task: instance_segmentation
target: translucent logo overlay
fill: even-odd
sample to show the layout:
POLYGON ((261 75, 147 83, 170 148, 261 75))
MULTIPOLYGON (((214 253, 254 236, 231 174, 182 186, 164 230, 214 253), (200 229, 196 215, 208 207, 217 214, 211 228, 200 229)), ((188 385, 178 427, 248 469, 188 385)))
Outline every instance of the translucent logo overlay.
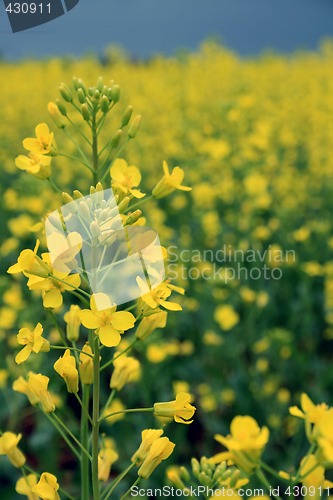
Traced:
MULTIPOLYGON (((78 199, 65 205, 48 215, 45 225, 47 244, 54 270, 65 275, 73 272, 77 272, 86 277, 93 292, 107 295, 111 303, 118 306, 139 298, 143 294, 148 292, 142 290, 152 289, 159 285, 165 279, 164 256, 158 235, 152 228, 135 225, 126 225, 126 217, 119 213, 115 197, 111 188, 78 199), (141 279, 145 283, 143 288, 141 279)), ((102 310, 110 306, 103 301, 103 295, 96 295, 96 306, 98 310, 102 310)))

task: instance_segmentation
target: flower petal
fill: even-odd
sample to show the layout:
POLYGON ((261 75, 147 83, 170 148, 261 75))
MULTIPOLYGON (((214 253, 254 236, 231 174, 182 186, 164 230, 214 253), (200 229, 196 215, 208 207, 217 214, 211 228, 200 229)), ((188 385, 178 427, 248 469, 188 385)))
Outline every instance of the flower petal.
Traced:
POLYGON ((98 329, 98 334, 100 341, 104 346, 109 347, 114 347, 120 344, 121 338, 120 333, 114 328, 110 325, 106 325, 98 329))

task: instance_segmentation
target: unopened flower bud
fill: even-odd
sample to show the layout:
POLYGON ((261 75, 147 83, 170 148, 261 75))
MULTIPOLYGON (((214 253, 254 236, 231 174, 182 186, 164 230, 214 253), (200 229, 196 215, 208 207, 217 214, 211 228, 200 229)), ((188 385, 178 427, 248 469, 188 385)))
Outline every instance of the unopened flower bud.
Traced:
POLYGON ((115 103, 117 103, 120 99, 120 86, 118 85, 113 85, 109 96, 111 100, 115 103))
POLYGON ((90 211, 89 207, 86 202, 87 201, 81 201, 79 204, 79 211, 81 216, 88 218, 90 217, 90 211))
POLYGON ((78 190, 74 190, 73 192, 73 196, 75 200, 76 200, 83 197, 83 194, 78 190))
POLYGON ((133 139, 136 135, 140 127, 141 123, 141 119, 142 119, 141 115, 137 115, 132 122, 128 131, 128 137, 131 139, 133 139))
POLYGON ((93 238, 100 236, 101 233, 100 228, 97 222, 96 221, 92 221, 90 225, 90 232, 93 238))
POLYGON ((110 107, 110 103, 108 97, 104 95, 101 100, 100 103, 100 108, 103 113, 107 113, 108 112, 110 107))
POLYGON ((60 129, 65 128, 66 126, 66 122, 63 116, 60 112, 58 106, 53 102, 49 102, 48 105, 48 111, 56 126, 60 129))
POLYGON ((94 96, 95 100, 99 100, 100 98, 100 91, 96 89, 94 92, 94 96))
POLYGON ((80 324, 81 326, 80 314, 81 308, 77 305, 71 305, 70 310, 64 315, 64 319, 67 325, 66 329, 66 333, 68 340, 76 342, 79 338, 80 324))
POLYGON ((100 76, 97 81, 97 82, 96 86, 99 91, 102 92, 104 85, 103 78, 100 76))
POLYGON ((80 104, 82 104, 86 103, 86 97, 84 92, 80 87, 77 91, 78 100, 80 104))
POLYGON ((71 91, 67 84, 63 83, 61 83, 59 87, 59 90, 61 95, 66 102, 72 102, 73 100, 72 92, 71 91))
POLYGON ((191 478, 189 473, 187 469, 183 466, 182 466, 179 468, 179 472, 180 478, 187 482, 190 482, 191 478))
POLYGON ((67 116, 67 111, 65 105, 58 99, 56 99, 56 104, 59 110, 62 115, 67 116))
POLYGON ((118 208, 119 212, 122 213, 126 210, 129 204, 130 200, 130 198, 128 197, 126 197, 119 203, 118 208))
POLYGON ((121 130, 117 130, 113 135, 110 142, 111 147, 114 148, 118 147, 119 144, 122 136, 122 132, 121 130))
POLYGON ((74 201, 73 199, 68 193, 64 192, 62 194, 62 198, 65 204, 70 203, 74 201))
POLYGON ((85 103, 81 105, 81 112, 82 116, 85 121, 89 122, 91 117, 89 108, 87 103, 85 103))
POLYGON ((92 351, 88 343, 86 343, 82 350, 84 352, 80 353, 80 357, 79 355, 80 362, 79 371, 81 380, 83 384, 91 385, 93 382, 93 361, 91 355, 92 355, 92 351))
POLYGON ((121 124, 120 128, 127 126, 131 118, 133 111, 133 106, 129 105, 125 111, 122 117, 121 124))
POLYGON ((130 225, 133 224, 138 221, 138 220, 142 215, 142 211, 138 209, 137 209, 128 217, 126 221, 126 225, 130 225))

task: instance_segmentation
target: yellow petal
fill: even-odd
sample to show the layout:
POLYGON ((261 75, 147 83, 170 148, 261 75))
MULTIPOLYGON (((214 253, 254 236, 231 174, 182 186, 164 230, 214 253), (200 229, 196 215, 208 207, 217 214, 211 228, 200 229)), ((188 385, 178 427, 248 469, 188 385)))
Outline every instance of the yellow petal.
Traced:
POLYGON ((90 329, 95 329, 99 327, 100 325, 100 318, 94 314, 91 310, 86 309, 81 311, 80 310, 79 316, 83 325, 87 328, 90 329))
POLYGON ((46 292, 43 301, 43 306, 46 308, 57 308, 61 306, 63 302, 63 298, 60 291, 57 289, 53 289, 51 290, 46 292))
POLYGON ((118 311, 120 312, 116 312, 112 315, 110 323, 116 329, 122 331, 127 330, 133 327, 135 322, 135 317, 130 312, 126 311, 118 311))
POLYGON ((27 360, 28 359, 30 355, 32 350, 30 345, 26 345, 16 356, 15 358, 15 362, 18 364, 20 364, 27 360))
POLYGON ((114 347, 120 344, 121 338, 120 333, 114 328, 110 325, 105 325, 107 326, 100 327, 98 330, 98 334, 100 341, 104 346, 109 347, 114 347))

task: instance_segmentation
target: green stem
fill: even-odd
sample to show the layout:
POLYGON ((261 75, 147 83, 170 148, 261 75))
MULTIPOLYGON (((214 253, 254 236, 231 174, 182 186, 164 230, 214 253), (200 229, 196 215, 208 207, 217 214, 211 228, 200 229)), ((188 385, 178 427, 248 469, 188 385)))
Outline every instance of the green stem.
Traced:
POLYGON ((260 466, 269 473, 275 477, 280 480, 283 479, 278 473, 277 471, 276 471, 264 462, 260 462, 260 466))
POLYGON ((103 500, 107 500, 111 495, 115 489, 120 483, 127 474, 132 470, 135 465, 135 463, 132 463, 125 471, 121 473, 118 477, 110 486, 103 494, 105 495, 103 500))
POLYGON ((104 414, 107 409, 113 400, 115 396, 116 392, 116 391, 114 388, 110 393, 110 394, 107 401, 104 406, 103 411, 102 409, 101 414, 104 414))
POLYGON ((73 156, 66 153, 57 153, 58 156, 60 156, 73 160, 73 161, 81 163, 83 165, 91 171, 93 171, 92 170, 89 164, 79 158, 73 156))
POLYGON ((50 345, 50 348, 53 349, 67 350, 68 349, 72 351, 78 352, 90 357, 92 358, 94 357, 90 354, 84 351, 77 348, 72 347, 58 346, 54 345, 50 345))
POLYGON ((65 347, 68 348, 68 344, 65 333, 63 331, 59 325, 56 317, 51 309, 49 309, 49 313, 51 317, 52 321, 60 336, 64 344, 65 347))
POLYGON ((149 200, 153 198, 152 194, 143 198, 141 198, 139 202, 138 202, 133 205, 129 205, 129 206, 125 211, 124 209, 124 214, 125 214, 130 211, 133 211, 133 209, 136 209, 144 203, 149 200))
MULTIPOLYGON (((81 490, 82 500, 89 500, 90 494, 89 466, 89 461, 86 455, 83 452, 81 455, 81 490)), ((82 409, 81 417, 80 438, 82 445, 88 450, 88 422, 87 413, 82 409)), ((89 411, 90 390, 90 386, 83 384, 82 391, 83 389, 83 404, 87 412, 89 411)))
POLYGON ((86 292, 79 287, 77 287, 59 278, 52 274, 50 274, 50 276, 51 278, 56 280, 76 290, 89 298, 90 301, 90 294, 86 292))
MULTIPOLYGON (((270 493, 271 491, 271 487, 263 471, 259 468, 256 470, 256 474, 258 478, 267 489, 267 493, 270 493)), ((272 496, 277 500, 281 500, 281 498, 279 496, 275 495, 272 496)))
POLYGON ((93 421, 92 418, 91 418, 87 408, 84 404, 83 402, 77 393, 74 393, 76 398, 78 401, 80 405, 82 410, 85 414, 85 415, 88 419, 91 424, 92 425, 93 425, 93 421))
POLYGON ((100 495, 98 473, 98 464, 99 442, 99 428, 100 424, 99 419, 99 415, 100 407, 99 409, 100 399, 100 350, 99 339, 97 335, 94 340, 94 348, 93 371, 94 376, 93 381, 93 417, 92 440, 92 476, 93 496, 94 500, 100 500, 100 495))
POLYGON ((91 125, 92 133, 92 152, 93 174, 93 184, 96 185, 98 181, 98 160, 99 162, 98 153, 98 137, 96 121, 96 114, 97 113, 93 112, 92 119, 92 127, 91 125))
POLYGON ((90 461, 92 458, 91 456, 81 443, 67 427, 62 421, 62 420, 58 418, 58 416, 54 413, 53 412, 53 417, 57 422, 67 433, 75 442, 79 447, 83 453, 85 453, 87 457, 88 457, 90 461))
POLYGON ((56 429, 69 447, 73 453, 78 459, 79 460, 81 459, 80 455, 76 449, 74 447, 65 434, 55 421, 51 418, 49 414, 44 412, 45 415, 56 429))
POLYGON ((90 141, 81 130, 70 118, 67 114, 66 117, 71 124, 77 131, 87 143, 90 147, 91 146, 91 142, 90 141))
POLYGON ((132 488, 133 488, 138 485, 142 478, 139 476, 136 480, 132 485, 121 498, 121 500, 125 500, 127 496, 131 493, 132 488))
POLYGON ((115 356, 110 360, 103 365, 102 366, 100 369, 101 371, 105 369, 107 367, 114 363, 114 361, 127 352, 131 349, 133 348, 133 346, 140 340, 137 338, 135 338, 133 342, 129 344, 126 348, 115 356))
POLYGON ((75 146, 83 159, 84 162, 87 167, 91 170, 91 168, 89 164, 89 161, 87 157, 80 147, 67 130, 68 129, 64 128, 64 132, 69 139, 75 146))
POLYGON ((101 422, 110 417, 113 416, 124 413, 129 413, 148 412, 152 412, 154 411, 154 407, 150 407, 152 408, 143 408, 127 409, 120 411, 116 411, 118 412, 111 413, 103 417, 101 417, 99 421, 101 422))
POLYGON ((62 194, 62 191, 61 190, 51 178, 50 176, 48 179, 47 179, 54 190, 59 193, 62 194))

